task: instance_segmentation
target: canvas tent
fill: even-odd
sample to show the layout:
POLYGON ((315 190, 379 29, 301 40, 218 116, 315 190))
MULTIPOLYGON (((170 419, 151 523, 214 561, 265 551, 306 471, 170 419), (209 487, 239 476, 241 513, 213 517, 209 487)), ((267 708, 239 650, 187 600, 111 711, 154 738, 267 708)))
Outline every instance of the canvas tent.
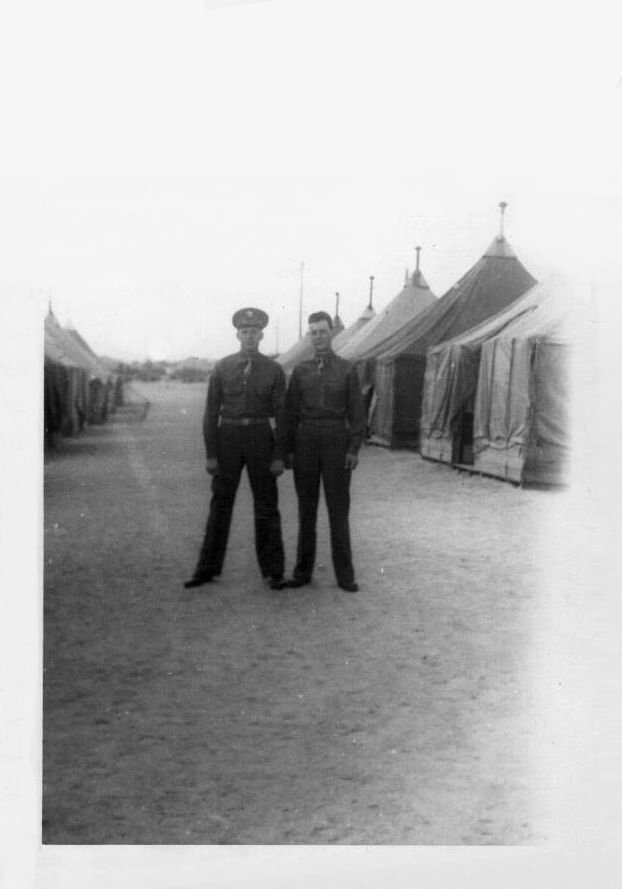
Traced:
POLYGON ((495 314, 520 296, 534 284, 535 280, 520 262, 505 237, 501 234, 467 273, 441 298, 371 350, 364 350, 357 360, 362 364, 361 377, 369 377, 364 364, 375 360, 373 375, 374 396, 370 416, 370 433, 373 441, 390 447, 416 447, 419 442, 420 415, 426 354, 430 347, 456 336, 495 314))
POLYGON ((332 344, 333 351, 341 355, 341 350, 365 328, 368 324, 372 322, 375 316, 375 312, 372 305, 368 304, 356 321, 348 327, 342 330, 338 335, 334 337, 332 344))
POLYGON ((55 434, 72 435, 82 430, 87 422, 100 422, 107 416, 112 396, 112 388, 105 390, 105 400, 100 394, 103 386, 107 386, 112 376, 100 363, 96 356, 76 331, 63 329, 50 309, 44 323, 44 427, 47 441, 51 440, 55 434))
POLYGON ((570 366, 573 344, 576 340, 574 329, 576 320, 572 311, 571 290, 566 290, 566 300, 550 299, 535 311, 517 319, 482 345, 477 388, 474 405, 474 448, 473 467, 477 471, 519 483, 560 484, 567 480, 570 445, 570 366))
POLYGON ((473 328, 454 338, 428 350, 426 364, 422 400, 420 446, 422 456, 442 462, 457 464, 473 464, 473 413, 483 344, 506 330, 516 329, 517 322, 543 325, 564 314, 568 289, 564 283, 549 281, 535 285, 505 309, 473 328))
POLYGON ((75 328, 69 326, 63 330, 72 340, 82 358, 83 363, 89 372, 89 391, 87 420, 91 423, 104 423, 108 417, 109 413, 113 411, 115 406, 114 402, 115 382, 114 375, 100 360, 96 354, 75 328))
POLYGON ((81 430, 85 424, 88 410, 88 374, 73 344, 50 310, 45 319, 44 328, 44 427, 47 440, 51 440, 55 434, 71 435, 81 430))
POLYGON ((344 342, 334 344, 335 349, 341 357, 354 361, 363 350, 367 356, 371 357, 375 348, 395 332, 400 330, 415 317, 435 302, 435 298, 418 266, 410 278, 407 273, 403 288, 388 304, 383 310, 344 342))

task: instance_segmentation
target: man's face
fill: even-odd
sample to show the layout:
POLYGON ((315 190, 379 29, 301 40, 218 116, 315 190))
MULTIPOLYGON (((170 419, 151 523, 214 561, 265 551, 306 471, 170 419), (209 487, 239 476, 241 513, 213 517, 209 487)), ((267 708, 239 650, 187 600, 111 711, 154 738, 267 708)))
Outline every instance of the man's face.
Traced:
POLYGON ((316 354, 327 352, 330 348, 332 337, 332 331, 327 321, 323 319, 321 321, 309 323, 309 335, 316 354))
POLYGON ((259 344, 263 337, 263 331, 257 327, 240 327, 237 331, 237 337, 241 345, 241 350, 245 353, 251 354, 257 352, 259 344))

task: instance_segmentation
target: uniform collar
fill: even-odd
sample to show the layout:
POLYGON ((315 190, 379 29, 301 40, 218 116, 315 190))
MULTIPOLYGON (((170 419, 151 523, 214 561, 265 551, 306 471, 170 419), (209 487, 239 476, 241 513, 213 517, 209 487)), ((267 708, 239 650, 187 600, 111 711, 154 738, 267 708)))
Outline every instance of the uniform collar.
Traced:
POLYGON ((249 360, 254 362, 260 358, 260 352, 251 353, 247 353, 240 351, 238 354, 238 358, 240 365, 246 365, 249 360))
POLYGON ((326 352, 321 354, 315 354, 313 359, 317 364, 321 360, 326 364, 334 358, 335 354, 331 349, 326 352))

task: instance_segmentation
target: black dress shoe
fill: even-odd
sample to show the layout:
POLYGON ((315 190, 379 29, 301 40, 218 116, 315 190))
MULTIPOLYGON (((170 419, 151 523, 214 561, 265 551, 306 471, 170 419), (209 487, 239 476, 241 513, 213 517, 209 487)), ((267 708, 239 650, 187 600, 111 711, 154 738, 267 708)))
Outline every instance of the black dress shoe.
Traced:
POLYGON ((293 577, 283 582, 284 587, 289 588, 298 588, 302 586, 307 585, 311 582, 311 578, 293 577))
POLYGON ((211 574, 199 572, 194 575, 188 580, 184 582, 184 588, 188 589, 200 586, 209 583, 213 582, 213 575, 211 574))
POLYGON ((282 590, 286 586, 286 582, 283 577, 267 577, 266 581, 269 588, 275 590, 282 590))
POLYGON ((340 588, 347 592, 354 593, 358 592, 359 588, 357 583, 354 582, 350 583, 339 584, 340 588))

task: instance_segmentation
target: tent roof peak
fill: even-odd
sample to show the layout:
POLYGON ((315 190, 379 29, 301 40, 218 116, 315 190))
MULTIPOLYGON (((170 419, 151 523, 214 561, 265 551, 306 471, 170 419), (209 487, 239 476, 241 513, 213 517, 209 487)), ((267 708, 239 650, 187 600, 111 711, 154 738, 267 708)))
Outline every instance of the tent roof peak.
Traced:
POLYGON ((411 280, 413 286, 424 289, 430 289, 429 286, 420 269, 417 269, 413 274, 411 280))
POLYGON ((494 239, 484 254, 484 257, 507 258, 512 258, 517 259, 516 254, 505 237, 502 235, 497 235, 494 239))

